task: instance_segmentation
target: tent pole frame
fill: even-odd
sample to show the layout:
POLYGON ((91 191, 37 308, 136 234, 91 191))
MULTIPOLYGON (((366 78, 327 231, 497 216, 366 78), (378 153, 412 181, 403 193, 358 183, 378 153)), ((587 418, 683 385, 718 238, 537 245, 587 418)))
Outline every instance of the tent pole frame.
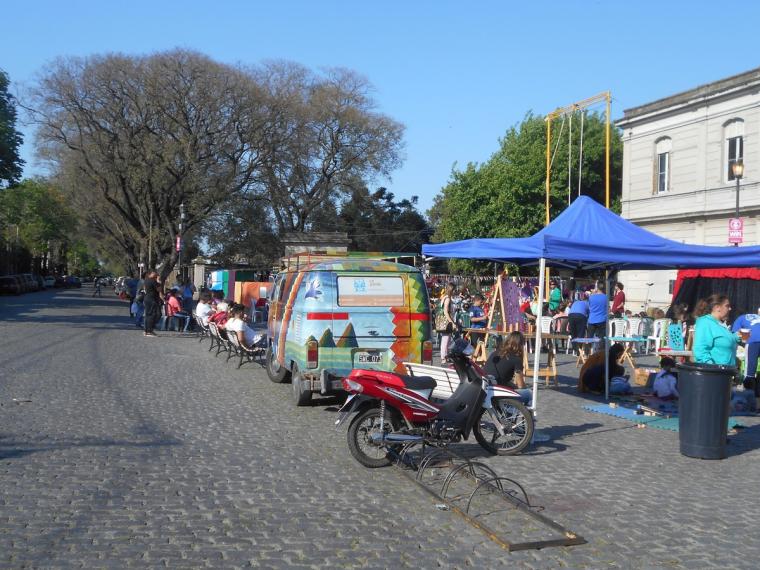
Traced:
POLYGON ((543 256, 539 261, 539 283, 538 306, 538 313, 536 316, 536 324, 533 366, 533 375, 532 402, 531 409, 535 418, 537 416, 537 401, 539 378, 540 350, 541 348, 541 320, 543 315, 544 295, 544 284, 546 265, 546 260, 543 256))

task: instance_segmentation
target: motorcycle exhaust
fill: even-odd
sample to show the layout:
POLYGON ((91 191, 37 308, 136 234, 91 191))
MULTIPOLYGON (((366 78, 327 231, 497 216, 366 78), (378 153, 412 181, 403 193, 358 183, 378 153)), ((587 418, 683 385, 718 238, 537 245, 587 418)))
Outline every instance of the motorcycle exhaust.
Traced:
POLYGON ((372 433, 369 437, 372 442, 377 444, 382 443, 407 443, 411 442, 422 441, 423 437, 419 435, 401 434, 397 434, 393 433, 389 434, 377 433, 372 433))

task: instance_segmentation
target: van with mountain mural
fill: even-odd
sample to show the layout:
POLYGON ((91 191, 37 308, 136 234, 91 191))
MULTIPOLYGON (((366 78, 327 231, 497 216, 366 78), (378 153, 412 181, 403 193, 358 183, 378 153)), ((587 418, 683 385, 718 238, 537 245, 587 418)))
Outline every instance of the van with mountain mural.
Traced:
POLYGON ((342 391, 341 379, 357 368, 404 372, 403 362, 432 363, 432 345, 430 311, 427 290, 421 272, 414 267, 381 259, 329 258, 322 259, 310 257, 284 270, 277 275, 270 299, 268 326, 269 344, 266 357, 267 373, 271 380, 278 383, 291 379, 295 404, 300 406, 308 404, 314 392, 330 394, 342 391))

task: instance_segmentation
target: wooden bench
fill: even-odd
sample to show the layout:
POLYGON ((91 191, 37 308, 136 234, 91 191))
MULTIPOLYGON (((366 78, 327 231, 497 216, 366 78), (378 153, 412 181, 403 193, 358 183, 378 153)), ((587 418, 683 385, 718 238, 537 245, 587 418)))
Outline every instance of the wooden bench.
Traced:
POLYGON ((460 382, 457 372, 453 369, 432 366, 408 362, 403 362, 410 376, 424 376, 433 378, 437 384, 436 388, 432 392, 431 399, 441 400, 445 400, 451 397, 458 387, 460 382))

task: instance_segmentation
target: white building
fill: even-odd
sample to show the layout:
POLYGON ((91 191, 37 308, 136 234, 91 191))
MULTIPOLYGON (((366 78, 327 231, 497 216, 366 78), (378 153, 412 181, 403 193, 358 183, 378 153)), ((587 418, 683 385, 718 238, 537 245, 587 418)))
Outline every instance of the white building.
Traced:
MULTIPOLYGON (((622 216, 638 225, 667 238, 694 244, 728 246, 728 220, 734 217, 737 184, 730 166, 737 160, 743 160, 744 174, 740 182, 740 213, 744 220, 744 245, 757 245, 760 238, 760 68, 623 111, 625 116, 615 123, 622 131, 624 148, 622 203, 622 216)), ((628 271, 620 273, 619 280, 624 283, 627 300, 626 308, 639 311, 648 297, 650 305, 669 306, 676 271, 628 271)))

